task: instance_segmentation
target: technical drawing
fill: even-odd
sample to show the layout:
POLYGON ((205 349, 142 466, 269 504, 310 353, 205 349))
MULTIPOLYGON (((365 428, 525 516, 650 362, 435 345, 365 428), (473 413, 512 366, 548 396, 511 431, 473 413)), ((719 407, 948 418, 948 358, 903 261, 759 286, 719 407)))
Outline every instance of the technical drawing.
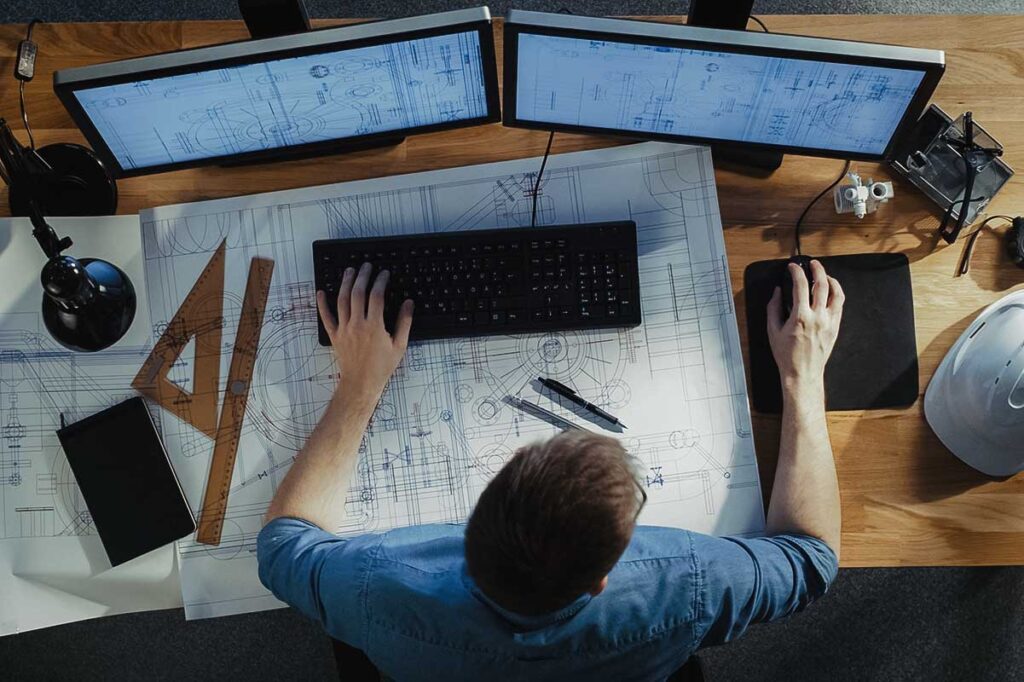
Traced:
POLYGON ((139 363, 141 348, 120 346, 95 354, 73 353, 56 344, 46 332, 39 312, 12 312, 0 314, 0 539, 92 535, 96 532, 91 518, 57 438, 61 413, 68 424, 131 397, 130 380, 139 363))
MULTIPOLYGON (((639 463, 638 477, 650 494, 641 523, 679 526, 715 534, 749 534, 763 531, 763 514, 738 337, 710 156, 706 148, 652 143, 550 157, 541 191, 540 223, 550 224, 629 219, 637 221, 643 325, 634 329, 573 331, 414 343, 384 394, 362 442, 354 480, 346 499, 347 519, 336 532, 350 535, 410 524, 465 521, 483 487, 521 445, 553 435, 556 429, 503 403, 508 394, 535 400, 573 420, 574 416, 530 386, 538 375, 553 377, 622 418, 631 428, 619 437, 639 463)), ((220 547, 210 547, 186 538, 178 543, 183 594, 189 619, 280 606, 258 581, 254 546, 266 507, 328 401, 340 375, 329 350, 317 345, 311 242, 317 239, 528 225, 538 159, 516 161, 152 209, 142 212, 146 280, 153 330, 166 326, 221 239, 228 238, 223 346, 230 350, 249 261, 256 256, 274 259, 275 267, 220 547)), ((198 510, 209 464, 213 441, 166 411, 160 415, 164 440, 190 504, 198 510)))
POLYGON ((882 153, 910 103, 923 77, 921 71, 679 48, 522 33, 519 39, 517 114, 524 119, 555 123, 874 154, 882 153))
POLYGON ((466 32, 289 58, 135 82, 97 87, 75 93, 87 114, 124 169, 137 168, 343 138, 487 116, 487 104, 478 32, 466 32))

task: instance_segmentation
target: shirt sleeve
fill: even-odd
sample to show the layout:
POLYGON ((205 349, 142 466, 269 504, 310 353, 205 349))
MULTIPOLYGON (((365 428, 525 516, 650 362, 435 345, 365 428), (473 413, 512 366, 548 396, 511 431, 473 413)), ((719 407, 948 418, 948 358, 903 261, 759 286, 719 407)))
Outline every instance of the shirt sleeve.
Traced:
POLYGON ((380 541, 380 536, 370 535, 353 538, 340 538, 307 521, 295 518, 280 517, 265 525, 257 538, 257 555, 260 580, 277 598, 296 608, 309 617, 321 623, 330 635, 358 648, 365 647, 366 617, 366 585, 370 567, 380 541))
POLYGON ((695 557, 698 563, 703 601, 702 619, 705 630, 701 645, 719 644, 737 638, 752 624, 771 621, 795 613, 825 593, 838 573, 838 561, 832 549, 819 539, 800 535, 782 535, 749 539, 700 535, 694 534, 695 557))

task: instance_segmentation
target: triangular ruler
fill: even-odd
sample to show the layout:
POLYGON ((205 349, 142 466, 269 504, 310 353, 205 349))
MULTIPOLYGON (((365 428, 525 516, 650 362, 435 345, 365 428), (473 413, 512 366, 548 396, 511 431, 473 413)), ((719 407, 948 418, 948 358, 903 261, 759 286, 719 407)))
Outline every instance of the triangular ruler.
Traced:
POLYGON ((152 350, 132 383, 132 387, 211 438, 216 438, 218 427, 218 401, 219 395, 225 276, 226 244, 222 241, 152 350), (193 367, 192 392, 185 391, 169 379, 169 374, 176 361, 194 336, 196 341, 193 367))

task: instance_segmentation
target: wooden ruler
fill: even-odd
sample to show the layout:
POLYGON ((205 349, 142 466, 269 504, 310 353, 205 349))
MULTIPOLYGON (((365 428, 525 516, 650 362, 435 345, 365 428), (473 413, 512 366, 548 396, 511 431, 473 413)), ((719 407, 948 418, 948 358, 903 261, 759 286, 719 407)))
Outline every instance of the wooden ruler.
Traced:
POLYGON ((132 387, 170 412, 212 438, 216 438, 220 376, 226 248, 222 242, 196 281, 132 382, 132 387), (196 341, 191 394, 168 380, 168 373, 193 337, 196 341))
POLYGON ((215 440, 214 448, 198 526, 197 542, 219 546, 228 502, 228 497, 245 414, 274 266, 272 259, 254 258, 251 262, 222 405, 218 416, 225 280, 226 243, 222 241, 156 344, 132 383, 136 390, 215 440), (170 370, 192 338, 196 339, 192 392, 185 391, 167 378, 170 370))
POLYGON ((251 386, 274 265, 274 261, 262 258, 253 258, 250 264, 242 310, 236 335, 219 423, 196 536, 198 542, 211 545, 219 545, 228 504, 228 497, 244 420, 246 406, 251 386))

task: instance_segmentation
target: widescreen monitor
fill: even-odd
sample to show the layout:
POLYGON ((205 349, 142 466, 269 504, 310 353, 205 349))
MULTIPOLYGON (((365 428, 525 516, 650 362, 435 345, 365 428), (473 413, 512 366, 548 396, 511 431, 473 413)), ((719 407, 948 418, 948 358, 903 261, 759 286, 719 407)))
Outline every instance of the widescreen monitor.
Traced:
POLYGON ((923 111, 945 68, 942 51, 778 34, 713 29, 642 21, 572 16, 512 10, 504 29, 504 124, 549 130, 623 135, 635 138, 706 143, 735 143, 789 153, 880 161, 890 155, 900 134, 914 124, 923 111))
POLYGON ((484 7, 416 17, 343 26, 272 38, 239 42, 59 71, 54 76, 54 89, 92 146, 116 176, 137 175, 202 165, 271 160, 286 155, 327 153, 380 140, 501 120, 490 11, 484 7))

